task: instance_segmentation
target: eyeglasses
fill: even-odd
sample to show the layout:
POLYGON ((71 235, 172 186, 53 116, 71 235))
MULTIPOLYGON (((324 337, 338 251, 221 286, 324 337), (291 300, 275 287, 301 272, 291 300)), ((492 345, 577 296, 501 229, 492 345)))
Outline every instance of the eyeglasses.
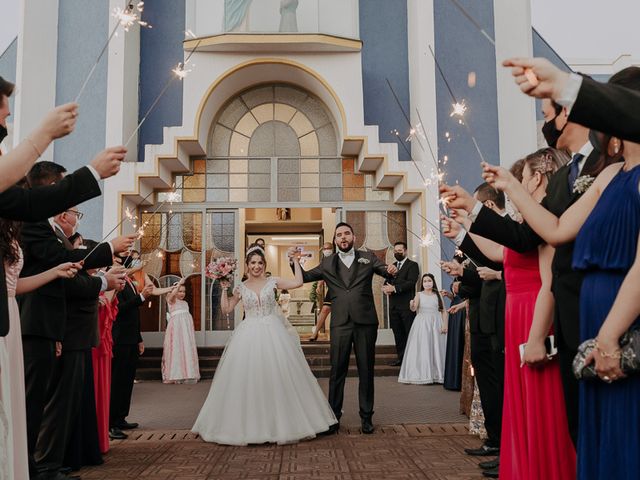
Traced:
POLYGON ((83 217, 83 213, 79 211, 75 210, 66 210, 67 213, 71 213, 75 214, 78 220, 81 220, 83 217))

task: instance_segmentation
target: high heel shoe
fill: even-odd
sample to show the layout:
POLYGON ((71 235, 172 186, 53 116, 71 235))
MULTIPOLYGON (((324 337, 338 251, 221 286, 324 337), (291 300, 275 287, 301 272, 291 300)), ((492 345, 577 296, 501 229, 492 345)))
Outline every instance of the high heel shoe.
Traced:
POLYGON ((317 341, 318 335, 318 331, 316 327, 312 327, 312 335, 309 339, 310 342, 314 342, 317 341))

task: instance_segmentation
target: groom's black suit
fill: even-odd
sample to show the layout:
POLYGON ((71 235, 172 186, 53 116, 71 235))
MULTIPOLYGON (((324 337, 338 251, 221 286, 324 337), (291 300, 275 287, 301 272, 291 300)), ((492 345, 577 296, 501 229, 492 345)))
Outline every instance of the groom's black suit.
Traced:
POLYGON ((337 253, 323 259, 319 265, 310 271, 303 271, 303 279, 305 283, 324 280, 328 288, 328 296, 332 305, 330 358, 331 362, 331 369, 329 391, 329 403, 337 419, 342 416, 344 385, 348 370, 352 344, 355 351, 359 380, 359 412, 362 420, 370 420, 373 414, 374 396, 374 377, 375 345, 377 337, 378 322, 372 289, 372 280, 374 273, 387 278, 393 277, 387 273, 387 266, 372 253, 367 251, 355 251, 353 263, 348 269, 337 253))
MULTIPOLYGON (((389 318, 395 341, 398 360, 402 363, 409 332, 416 314, 410 310, 410 302, 414 297, 416 293, 416 287, 420 274, 418 264, 405 257, 396 275, 388 283, 395 287, 395 291, 389 295, 389 318)), ((394 264, 398 267, 399 261, 394 264)))
MULTIPOLYGON (((554 332, 558 354, 570 433, 575 444, 577 439, 578 423, 578 383, 572 371, 572 362, 579 344, 579 295, 583 276, 581 272, 573 270, 572 265, 574 243, 570 242, 556 248, 552 265, 552 290, 555 300, 554 323, 554 332)), ((495 241, 513 250, 523 253, 534 249, 544 241, 525 223, 520 224, 507 217, 503 217, 483 206, 469 231, 495 241)), ((559 217, 579 198, 581 194, 571 192, 568 185, 569 165, 564 165, 552 176, 547 187, 547 194, 541 204, 552 213, 559 217)), ((594 148, 582 167, 582 171, 589 171, 598 159, 601 152, 594 148)))

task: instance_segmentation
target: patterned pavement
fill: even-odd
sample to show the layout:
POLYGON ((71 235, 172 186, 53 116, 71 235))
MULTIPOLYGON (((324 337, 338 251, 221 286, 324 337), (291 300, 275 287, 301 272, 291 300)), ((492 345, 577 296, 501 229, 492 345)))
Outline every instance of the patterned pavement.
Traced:
MULTIPOLYGON (((266 445, 243 447, 229 447, 204 442, 189 431, 209 390, 210 380, 193 385, 164 385, 158 382, 136 383, 129 421, 141 422, 141 430, 130 431, 130 439, 113 442, 111 450, 105 457, 104 465, 84 469, 79 472, 83 479, 110 480, 139 479, 162 480, 258 479, 263 480, 339 480, 415 479, 454 480, 483 478, 477 465, 480 460, 464 455, 463 448, 480 446, 480 441, 468 433, 467 418, 459 414, 459 392, 450 392, 437 385, 429 386, 400 385, 395 377, 376 377, 376 412, 374 416, 376 431, 372 436, 359 433, 359 419, 357 413, 357 378, 347 378, 342 426, 339 434, 284 446, 266 445)), ((320 386, 327 392, 328 379, 319 379, 320 386)))

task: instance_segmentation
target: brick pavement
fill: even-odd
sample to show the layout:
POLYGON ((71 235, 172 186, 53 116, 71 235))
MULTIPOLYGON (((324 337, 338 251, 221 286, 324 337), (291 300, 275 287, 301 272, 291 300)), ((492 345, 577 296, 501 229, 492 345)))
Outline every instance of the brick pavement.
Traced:
POLYGON ((202 442, 197 435, 184 430, 164 431, 140 431, 133 433, 128 440, 113 442, 111 450, 102 466, 83 469, 80 473, 83 479, 102 480, 146 479, 153 480, 330 480, 426 479, 431 480, 455 480, 483 478, 476 464, 478 460, 464 455, 463 448, 477 445, 478 441, 468 434, 466 425, 447 424, 413 425, 380 426, 373 435, 362 435, 355 429, 342 429, 339 434, 285 446, 267 445, 243 447, 230 447, 202 442))

